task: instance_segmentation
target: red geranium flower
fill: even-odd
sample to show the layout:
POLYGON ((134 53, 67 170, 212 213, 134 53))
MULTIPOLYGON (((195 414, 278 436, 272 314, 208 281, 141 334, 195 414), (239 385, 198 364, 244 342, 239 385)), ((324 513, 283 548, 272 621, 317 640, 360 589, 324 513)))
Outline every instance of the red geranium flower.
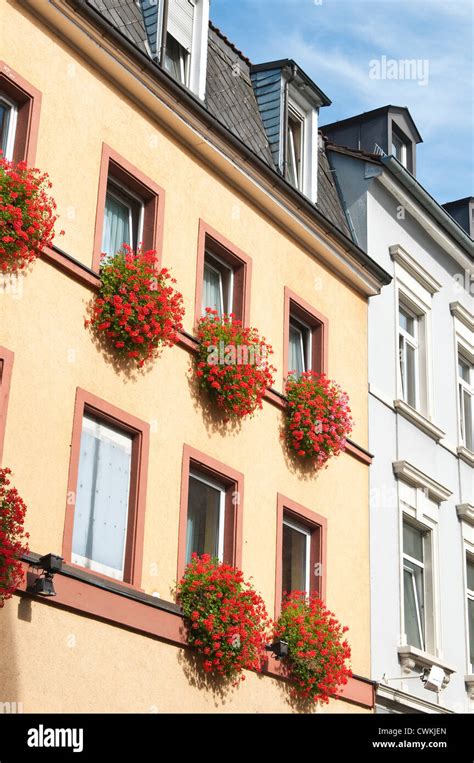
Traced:
POLYGON ((167 269, 158 270, 156 252, 152 250, 134 252, 128 245, 123 245, 123 250, 105 261, 101 268, 101 286, 99 295, 95 298, 90 308, 90 317, 86 322, 105 342, 115 353, 125 358, 133 359, 139 367, 156 358, 162 348, 176 343, 184 314, 182 295, 173 286, 175 280, 171 278, 167 269))
POLYGON ((47 192, 51 187, 48 175, 35 168, 28 168, 25 162, 17 163, 6 160, 0 153, 0 271, 13 273, 24 268, 42 254, 43 248, 52 244, 54 236, 53 229, 57 218, 55 214, 56 204, 47 192))
POLYGON ((10 468, 2 468, 0 472, 0 608, 4 606, 5 601, 11 597, 23 579, 23 569, 19 558, 29 550, 26 540, 29 536, 24 531, 24 521, 26 510, 26 506, 18 494, 16 488, 10 488, 8 477, 11 473, 10 468))

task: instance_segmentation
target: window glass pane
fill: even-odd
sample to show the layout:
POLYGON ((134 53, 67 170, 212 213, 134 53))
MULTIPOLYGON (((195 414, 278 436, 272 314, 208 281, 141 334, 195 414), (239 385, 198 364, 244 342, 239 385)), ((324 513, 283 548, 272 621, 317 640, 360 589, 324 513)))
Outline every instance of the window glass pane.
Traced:
POLYGON ((188 53, 171 35, 167 34, 166 48, 165 53, 165 69, 176 79, 183 84, 186 84, 186 73, 188 53))
POLYGON ((461 378, 468 383, 470 383, 470 369, 469 364, 465 362, 463 358, 459 357, 458 362, 458 370, 460 378, 461 378))
POLYGON ((133 246, 132 235, 130 227, 131 207, 119 199, 113 194, 108 191, 106 195, 102 246, 102 250, 108 257, 112 256, 121 249, 124 243, 133 246))
POLYGON ((423 536, 422 532, 408 523, 404 522, 403 527, 403 552, 413 558, 423 563, 423 536))
POLYGON ((406 364, 405 369, 406 398, 406 402, 411 406, 416 407, 416 350, 406 342, 406 349, 405 360, 406 364))
POLYGON ((414 569, 404 569, 404 607, 405 629, 408 645, 423 649, 422 637, 420 626, 421 613, 418 598, 418 586, 416 585, 414 569))
POLYGON ((223 297, 223 286, 221 272, 205 261, 204 266, 203 287, 202 312, 205 313, 206 306, 218 311, 219 316, 222 316, 224 312, 223 297))
POLYGON ((301 161, 302 139, 302 122, 290 112, 288 116, 287 156, 288 174, 288 180, 297 187, 300 187, 301 175, 301 161))
POLYGON ((469 560, 467 560, 467 586, 469 590, 474 591, 474 562, 469 560))
POLYGON ((11 114, 11 108, 4 101, 0 100, 0 148, 4 156, 6 156, 7 152, 8 139, 9 135, 9 129, 11 114))
POLYGON ((468 611, 469 633, 470 657, 470 662, 473 667, 474 665, 474 599, 468 599, 468 611))
POLYGON ((467 448, 471 450, 474 450, 473 441, 473 421, 472 400, 472 396, 465 389, 463 392, 464 428, 464 441, 467 448))
POLYGON ((287 592, 298 590, 306 591, 307 587, 307 557, 307 534, 287 525, 283 523, 283 548, 282 591, 287 592))
POLYGON ((213 556, 222 556, 219 552, 220 516, 221 497, 224 490, 213 487, 190 475, 189 484, 186 555, 186 562, 189 562, 193 553, 200 555, 207 553, 213 556))
POLYGON ((77 491, 74 518, 72 550, 72 561, 92 569, 96 569, 119 579, 123 579, 129 502, 132 442, 132 438, 120 431, 84 415, 81 440, 77 491))
POLYGON ((293 372, 294 376, 299 377, 305 370, 304 344, 305 338, 303 334, 303 331, 292 323, 290 323, 289 334, 289 371, 293 372))
POLYGON ((401 307, 399 309, 399 323, 400 327, 413 336, 415 336, 415 318, 406 311, 401 307))

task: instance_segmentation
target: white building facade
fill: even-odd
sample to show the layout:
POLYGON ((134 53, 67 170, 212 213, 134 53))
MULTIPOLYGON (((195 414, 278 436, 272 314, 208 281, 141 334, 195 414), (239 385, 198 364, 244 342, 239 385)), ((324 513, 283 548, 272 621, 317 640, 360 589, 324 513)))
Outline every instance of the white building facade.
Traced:
POLYGON ((367 115, 323 128, 327 135, 330 158, 353 237, 394 279, 369 306, 369 443, 374 459, 371 469, 371 609, 372 678, 378 682, 378 712, 474 712, 474 454, 473 433, 474 291, 473 240, 422 187, 407 169, 406 157, 415 152, 418 134, 406 109, 377 110, 372 121, 386 123, 388 136, 396 129, 398 144, 380 149, 381 140, 374 141, 367 115), (399 151, 399 140, 406 141, 405 151, 399 151), (370 137, 361 141, 364 130, 370 137))

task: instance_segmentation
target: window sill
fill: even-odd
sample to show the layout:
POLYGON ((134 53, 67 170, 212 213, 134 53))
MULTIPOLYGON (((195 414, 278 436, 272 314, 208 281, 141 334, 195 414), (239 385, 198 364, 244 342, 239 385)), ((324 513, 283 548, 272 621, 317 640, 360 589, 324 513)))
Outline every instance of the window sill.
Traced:
POLYGON ((457 449, 457 456, 471 466, 474 466, 474 452, 467 448, 463 446, 459 446, 457 449))
POLYGON ((449 683, 451 675, 456 672, 456 668, 450 665, 442 658, 433 655, 410 645, 398 647, 398 655, 399 661, 405 673, 409 673, 412 671, 426 668, 430 669, 434 666, 441 668, 445 674, 445 678, 443 683, 443 687, 449 683))
POLYGON ((433 439, 438 442, 445 436, 445 432, 436 426, 428 419, 403 400, 398 399, 393 402, 394 410, 416 426, 422 431, 433 439))

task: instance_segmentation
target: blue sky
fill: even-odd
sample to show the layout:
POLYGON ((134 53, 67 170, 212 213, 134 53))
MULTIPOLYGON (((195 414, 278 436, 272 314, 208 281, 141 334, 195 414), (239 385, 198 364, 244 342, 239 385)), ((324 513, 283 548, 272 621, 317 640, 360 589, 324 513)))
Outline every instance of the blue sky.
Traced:
POLYGON ((440 203, 474 194, 474 75, 473 36, 474 6, 471 0, 211 0, 211 20, 255 63, 284 58, 293 58, 331 99, 332 105, 321 110, 320 121, 324 124, 388 104, 407 106, 423 138, 417 149, 417 178, 440 203), (413 59, 420 61, 420 81, 427 80, 425 86, 416 80, 369 78, 370 61, 381 60, 383 56, 394 60, 413 59))

